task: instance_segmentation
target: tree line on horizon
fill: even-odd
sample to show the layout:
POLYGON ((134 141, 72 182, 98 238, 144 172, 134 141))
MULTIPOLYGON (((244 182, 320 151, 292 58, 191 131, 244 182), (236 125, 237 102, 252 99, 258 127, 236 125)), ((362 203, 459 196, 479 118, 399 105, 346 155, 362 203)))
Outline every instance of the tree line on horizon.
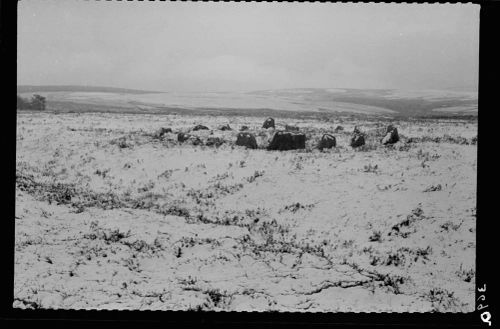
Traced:
POLYGON ((24 98, 19 95, 17 95, 17 109, 20 110, 27 110, 44 111, 46 108, 46 98, 40 95, 36 94, 34 94, 31 98, 31 99, 24 98))

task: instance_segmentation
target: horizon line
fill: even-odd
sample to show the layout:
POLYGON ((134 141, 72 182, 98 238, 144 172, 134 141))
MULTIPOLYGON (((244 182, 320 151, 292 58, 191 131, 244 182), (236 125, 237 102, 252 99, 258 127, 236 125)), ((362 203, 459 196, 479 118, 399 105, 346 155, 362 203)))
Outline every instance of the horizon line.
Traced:
POLYGON ((81 84, 36 84, 16 84, 17 89, 22 88, 46 88, 44 87, 53 88, 78 88, 111 89, 125 90, 144 93, 174 93, 178 92, 183 93, 222 93, 241 92, 245 93, 269 91, 292 90, 327 90, 331 89, 350 90, 367 90, 388 91, 392 91, 396 90, 401 91, 438 91, 473 92, 478 92, 478 87, 469 87, 471 88, 461 87, 435 88, 422 88, 418 89, 406 88, 383 88, 339 87, 303 87, 281 88, 277 88, 259 89, 231 91, 232 90, 215 90, 211 91, 203 90, 181 91, 166 91, 141 89, 124 87, 108 86, 81 84))

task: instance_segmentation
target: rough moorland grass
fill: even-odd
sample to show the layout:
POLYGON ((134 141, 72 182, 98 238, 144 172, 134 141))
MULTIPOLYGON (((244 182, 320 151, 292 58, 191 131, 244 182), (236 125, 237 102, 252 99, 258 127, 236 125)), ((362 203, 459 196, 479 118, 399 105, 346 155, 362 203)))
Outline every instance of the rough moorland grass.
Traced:
POLYGON ((424 293, 424 298, 428 299, 432 303, 433 311, 436 312, 443 312, 453 310, 459 310, 463 305, 455 295, 454 297, 454 292, 451 292, 445 289, 439 288, 434 288, 425 294, 424 293))
POLYGON ((131 230, 123 231, 118 228, 114 229, 106 228, 101 227, 98 221, 92 221, 89 227, 89 231, 83 235, 83 238, 93 241, 97 240, 102 241, 106 244, 114 244, 118 243, 129 247, 132 251, 140 253, 143 252, 154 254, 165 249, 158 238, 155 238, 151 244, 141 239, 129 239, 133 236, 131 230))
POLYGON ((389 236, 393 235, 398 236, 405 238, 416 231, 412 226, 412 224, 418 221, 422 220, 426 218, 423 213, 421 206, 419 206, 412 210, 411 214, 406 217, 407 218, 398 223, 393 226, 388 234, 389 236))

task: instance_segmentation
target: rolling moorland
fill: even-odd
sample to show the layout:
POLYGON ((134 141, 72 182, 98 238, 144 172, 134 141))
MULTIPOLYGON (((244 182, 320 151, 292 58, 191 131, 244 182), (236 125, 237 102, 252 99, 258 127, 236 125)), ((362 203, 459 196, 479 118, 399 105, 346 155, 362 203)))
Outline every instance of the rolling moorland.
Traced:
POLYGON ((444 116, 477 116, 477 92, 433 91, 370 90, 356 89, 291 89, 245 92, 231 92, 179 93, 153 92, 127 89, 102 87, 54 86, 37 87, 33 86, 18 86, 18 93, 24 96, 30 96, 36 92, 46 97, 50 109, 59 112, 103 112, 173 114, 202 114, 296 117, 300 118, 328 116, 332 114, 385 115, 392 117, 431 117, 436 118, 444 116))
POLYGON ((194 100, 190 94, 129 93, 125 90, 18 90, 22 96, 35 92, 47 97, 47 111, 18 111, 16 150, 15 308, 191 310, 329 312, 470 312, 474 307, 477 147, 477 100, 471 94, 453 93, 301 89, 234 94, 206 93, 194 100), (283 130, 286 124, 297 126, 306 136, 305 149, 272 152, 265 148, 276 130, 283 130), (257 150, 235 145, 236 136, 243 125, 257 138, 257 150), (390 146, 379 142, 388 123, 397 127, 401 140, 390 146), (355 125, 367 134, 366 145, 356 149, 348 145, 355 125), (335 148, 319 151, 316 146, 323 133, 333 134, 338 142, 335 148), (276 129, 262 129, 262 124, 268 115, 276 119, 276 129), (180 131, 197 137, 180 143, 176 138, 180 131), (192 131, 200 123, 210 129, 192 131), (227 123, 232 130, 219 129, 227 123), (161 128, 172 130, 160 135, 161 128), (218 137, 216 145, 208 142, 218 137))

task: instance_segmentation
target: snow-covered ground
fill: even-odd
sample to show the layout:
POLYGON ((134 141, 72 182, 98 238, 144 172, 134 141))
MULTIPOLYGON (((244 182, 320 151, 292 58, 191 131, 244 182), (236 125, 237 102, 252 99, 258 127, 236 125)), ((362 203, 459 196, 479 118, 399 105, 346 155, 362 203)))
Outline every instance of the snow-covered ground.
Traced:
POLYGON ((307 136, 307 150, 283 151, 249 150, 233 145, 240 125, 249 125, 260 146, 265 145, 273 133, 260 128, 265 118, 161 115, 19 113, 17 130, 15 292, 14 307, 20 308, 210 310, 261 311, 267 310, 321 312, 439 311, 468 312, 474 310, 477 145, 477 121, 441 120, 395 121, 403 140, 392 147, 383 146, 370 134, 367 147, 357 151, 348 146, 350 134, 355 125, 367 131, 386 126, 375 117, 371 119, 340 118, 330 121, 276 119, 279 129, 286 123, 297 125, 307 136), (197 124, 203 124, 214 130, 192 132, 204 141, 210 136, 219 136, 225 143, 218 147, 177 143, 176 132, 186 132, 197 124), (313 147, 324 131, 337 137, 337 148, 321 152, 313 147), (170 127, 174 131, 159 139, 153 135, 160 127, 170 127), (234 130, 221 132, 215 128, 227 122, 234 130), (338 125, 344 126, 344 132, 332 133, 338 125))

